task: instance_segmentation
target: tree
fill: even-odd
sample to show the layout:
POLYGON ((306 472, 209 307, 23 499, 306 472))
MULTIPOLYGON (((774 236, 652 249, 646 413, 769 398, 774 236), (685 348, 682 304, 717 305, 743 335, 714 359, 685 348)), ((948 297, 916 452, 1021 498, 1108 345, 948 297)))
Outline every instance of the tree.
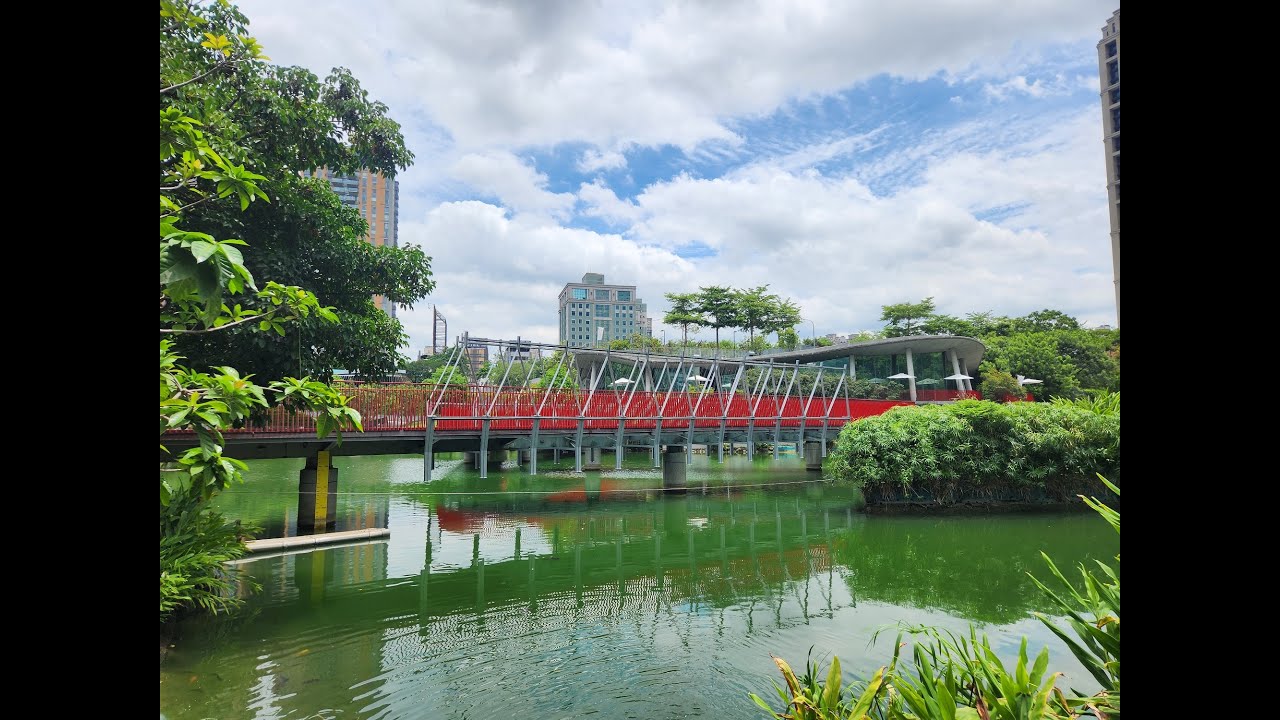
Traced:
POLYGON ((1030 313, 1024 317, 1012 319, 1013 332, 1045 332, 1055 330, 1079 330, 1081 326, 1076 319, 1060 311, 1047 309, 1030 313))
POLYGON ((888 338, 922 334, 923 330, 921 326, 924 320, 934 312, 935 306, 931 296, 918 303, 904 303, 882 306, 882 315, 880 319, 890 324, 884 329, 884 336, 888 338))
MULTIPOLYGON (((369 229, 357 211, 342 204, 326 183, 299 175, 324 166, 337 173, 365 169, 391 176, 411 163, 413 155, 405 148, 399 125, 388 117, 386 105, 372 101, 349 71, 337 67, 323 82, 304 68, 273 66, 238 49, 249 21, 232 6, 219 3, 202 9, 168 0, 162 6, 161 61, 162 108, 188 118, 210 139, 210 147, 242 172, 246 166, 261 174, 258 201, 243 202, 237 192, 196 194, 190 184, 173 188, 175 200, 183 209, 184 228, 214 236, 248 237, 254 249, 242 259, 249 273, 298 286, 323 297, 341 322, 334 324, 310 316, 272 334, 251 334, 245 325, 222 333, 179 337, 175 349, 201 369, 227 363, 268 380, 299 372, 329 377, 335 368, 344 368, 365 377, 385 377, 403 362, 397 350, 407 339, 400 322, 375 307, 373 295, 407 307, 433 290, 429 258, 418 247, 376 247, 363 240, 369 229)), ((241 301, 245 311, 261 310, 264 301, 249 296, 241 301)), ((192 157, 192 162, 208 164, 212 157, 192 157)))
POLYGON ((733 328, 743 327, 736 292, 730 288, 721 286, 712 286, 708 287, 700 287, 695 306, 695 312, 702 316, 704 325, 715 329, 715 345, 719 346, 719 330, 726 327, 733 328))
POLYGON ((984 399, 999 403, 1008 397, 1018 399, 1024 397, 1024 390, 1013 375, 999 369, 992 364, 985 361, 980 364, 979 372, 982 378, 980 385, 980 390, 984 399))
POLYGON ((790 350, 794 350, 799 343, 799 338, 794 328, 788 327, 777 332, 778 346, 790 350))
POLYGON ((404 369, 411 382, 422 382, 428 377, 439 367, 446 364, 451 358, 453 350, 447 348, 444 352, 439 353, 406 363, 404 369))
POLYGON ((284 335, 287 322, 312 319, 325 323, 338 322, 337 314, 306 289, 270 281, 260 290, 240 248, 248 243, 191 229, 190 220, 197 210, 217 206, 245 209, 274 202, 263 189, 271 180, 249 169, 249 139, 241 132, 232 111, 237 107, 221 90, 243 77, 263 70, 266 59, 256 41, 243 32, 247 21, 230 5, 221 3, 207 8, 161 0, 160 127, 160 431, 192 431, 198 446, 177 455, 163 447, 159 493, 160 547, 160 617, 162 623, 176 611, 194 605, 216 613, 237 605, 220 563, 244 553, 241 531, 208 507, 208 500, 232 483, 242 481, 243 462, 223 456, 224 430, 250 419, 252 413, 268 404, 268 395, 291 410, 313 413, 320 438, 350 427, 360 430, 360 417, 343 395, 322 382, 284 377, 263 387, 224 362, 210 363, 209 373, 180 365, 174 340, 254 332, 284 335))
POLYGON ((671 304, 670 310, 664 315, 663 322, 669 325, 673 325, 681 328, 683 333, 683 343, 687 346, 689 333, 696 330, 704 325, 704 318, 698 309, 698 295, 694 293, 666 293, 665 297, 671 304))

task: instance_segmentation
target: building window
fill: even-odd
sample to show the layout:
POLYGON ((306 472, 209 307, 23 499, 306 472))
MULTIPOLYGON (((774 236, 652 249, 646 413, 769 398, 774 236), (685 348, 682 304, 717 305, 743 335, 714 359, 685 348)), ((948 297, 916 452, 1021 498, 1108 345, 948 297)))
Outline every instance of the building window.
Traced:
POLYGON ((1108 77, 1108 85, 1114 85, 1119 83, 1119 75, 1118 60, 1112 60, 1107 63, 1108 77))
POLYGON ((595 316, 599 318, 608 318, 610 313, 610 306, 603 304, 597 304, 595 307, 595 316))
POLYGON ((602 300, 606 301, 610 299, 610 290, 595 289, 595 300, 599 301, 602 300))
POLYGON ((1120 91, 1119 86, 1110 90, 1110 100, 1111 104, 1118 104, 1120 101, 1120 91))
POLYGON ((1119 153, 1120 149, 1120 138, 1118 134, 1112 138, 1112 142, 1113 152, 1119 153))
POLYGON ((1115 174, 1115 178, 1117 182, 1120 180, 1120 156, 1116 154, 1113 158, 1114 168, 1115 174))
POLYGON ((587 299, 587 290, 584 288, 573 288, 571 291, 573 299, 578 300, 583 300, 587 299))
POLYGON ((631 291, 618 291, 616 300, 626 302, 631 300, 631 291))
POLYGON ((1112 123, 1111 130, 1114 134, 1120 132, 1120 108, 1116 107, 1111 110, 1111 115, 1112 123))
POLYGON ((1105 45, 1106 53, 1107 58, 1115 57, 1117 53, 1117 42, 1113 40, 1105 45))

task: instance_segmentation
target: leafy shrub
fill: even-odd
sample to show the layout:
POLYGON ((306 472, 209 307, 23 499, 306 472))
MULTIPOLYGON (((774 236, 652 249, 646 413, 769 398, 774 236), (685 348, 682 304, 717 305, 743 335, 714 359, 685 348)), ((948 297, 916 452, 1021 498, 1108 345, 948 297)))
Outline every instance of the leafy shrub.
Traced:
POLYGON ((985 399, 1000 400, 1008 396, 1020 398, 1025 396, 1025 392, 1013 375, 998 369, 993 365, 984 362, 981 366, 980 373, 983 378, 980 385, 980 391, 985 399))
POLYGON ((966 400, 946 405, 904 406, 845 426, 825 466, 828 476, 860 485, 868 503, 904 500, 949 504, 973 500, 1000 501, 1064 501, 1076 495, 1103 492, 1096 479, 1097 473, 1119 478, 1119 415, 1098 414, 1067 404, 1016 403, 1000 404, 984 400, 966 400))
POLYGON ((184 492, 173 495, 168 505, 160 507, 160 621, 162 625, 177 612, 185 608, 198 607, 215 614, 233 609, 242 602, 232 593, 233 586, 222 565, 226 561, 242 557, 246 551, 242 537, 247 530, 236 523, 230 523, 218 512, 208 508, 197 494, 184 492))

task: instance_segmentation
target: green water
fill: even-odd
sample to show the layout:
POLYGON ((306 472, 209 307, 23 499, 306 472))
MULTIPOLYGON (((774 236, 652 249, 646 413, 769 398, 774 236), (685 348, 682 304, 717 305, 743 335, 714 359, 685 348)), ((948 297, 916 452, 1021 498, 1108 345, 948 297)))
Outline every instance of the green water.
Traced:
MULTIPOLYGON (((188 621, 160 670, 160 710, 164 718, 763 718, 746 693, 770 696, 777 673, 770 652, 801 666, 812 645, 815 656, 839 655, 849 677, 875 671, 892 653, 893 632, 868 645, 877 629, 903 621, 961 629, 978 622, 1007 659, 1025 633, 1034 651, 1049 645, 1052 669, 1067 672, 1066 687, 1096 688, 1072 656, 1030 613, 1051 610, 1024 573, 1047 574, 1038 553, 1047 550, 1062 567, 1090 558, 1109 559, 1119 552, 1118 536, 1093 513, 939 517, 874 517, 860 513, 857 491, 816 482, 799 459, 727 459, 724 467, 695 455, 686 496, 666 495, 647 456, 627 457, 627 469, 573 475, 571 455, 557 465, 541 459, 536 478, 510 464, 482 479, 459 460, 439 460, 430 484, 422 482, 422 457, 335 458, 340 480, 337 529, 388 527, 388 541, 257 559, 238 566, 238 573, 262 586, 234 619, 188 621)), ((296 534, 298 460, 250 462, 249 482, 217 499, 224 512, 263 527, 262 537, 296 534)))

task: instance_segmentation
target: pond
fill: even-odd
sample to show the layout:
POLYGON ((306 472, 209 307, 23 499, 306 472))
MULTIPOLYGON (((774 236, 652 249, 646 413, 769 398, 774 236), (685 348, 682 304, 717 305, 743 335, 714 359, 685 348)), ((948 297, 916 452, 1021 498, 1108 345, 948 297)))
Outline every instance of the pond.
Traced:
MULTIPOLYGON (((898 623, 924 623, 960 630, 975 622, 1007 660, 1026 634, 1032 652, 1050 646, 1050 669, 1066 671, 1065 688, 1097 689, 1088 675, 1032 612, 1053 610, 1026 575, 1049 576, 1039 553, 1046 550, 1062 568, 1119 554, 1117 534, 1093 512, 936 517, 864 515, 857 490, 823 483, 793 455, 769 459, 695 457, 688 470, 688 494, 667 495, 648 455, 627 456, 624 469, 573 474, 571 458, 540 460, 536 478, 510 462, 484 479, 460 460, 439 459, 430 484, 422 481, 422 456, 334 458, 339 471, 338 530, 385 526, 387 539, 300 553, 253 556, 235 567, 246 605, 236 616, 186 621, 160 669, 160 709, 163 718, 763 718, 746 694, 773 697, 774 654, 796 665, 837 654, 849 678, 871 673, 891 656, 898 623)), ((296 534, 298 460, 251 461, 248 481, 215 501, 228 516, 259 526, 261 538, 296 534)))

